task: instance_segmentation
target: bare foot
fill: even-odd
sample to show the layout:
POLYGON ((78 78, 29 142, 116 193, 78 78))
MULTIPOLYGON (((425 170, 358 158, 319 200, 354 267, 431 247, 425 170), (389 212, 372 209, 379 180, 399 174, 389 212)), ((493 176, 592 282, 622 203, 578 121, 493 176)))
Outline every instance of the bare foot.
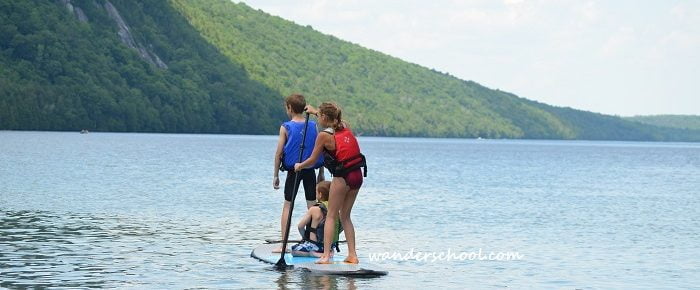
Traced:
POLYGON ((329 258, 328 256, 323 255, 314 263, 319 264, 330 264, 332 263, 329 258))
POLYGON ((354 264, 359 264, 359 259, 355 256, 348 256, 344 261, 345 263, 354 264))
MULTIPOLYGON (((281 246, 272 250, 272 253, 280 253, 282 252, 282 248, 281 246)), ((291 251, 288 249, 287 248, 286 253, 288 253, 291 251)))

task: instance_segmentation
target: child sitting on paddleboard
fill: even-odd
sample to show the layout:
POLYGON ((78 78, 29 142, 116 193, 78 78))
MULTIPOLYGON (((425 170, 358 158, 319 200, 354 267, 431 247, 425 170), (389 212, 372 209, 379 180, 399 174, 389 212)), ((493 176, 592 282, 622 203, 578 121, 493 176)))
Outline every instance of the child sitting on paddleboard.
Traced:
MULTIPOLYGON (((285 199, 281 219, 281 227, 282 239, 284 239, 287 226, 287 219, 292 198, 296 196, 295 187, 298 192, 299 184, 303 182, 304 190, 308 208, 316 203, 315 198, 316 175, 314 169, 322 167, 323 163, 323 161, 315 163, 312 167, 296 172, 294 170, 294 164, 299 162, 299 154, 303 137, 306 135, 303 153, 303 160, 309 157, 313 148, 318 134, 315 121, 309 120, 307 125, 303 115, 306 104, 304 96, 299 94, 293 94, 285 98, 285 108, 290 120, 284 123, 280 126, 278 142, 274 159, 273 186, 275 190, 279 189, 279 170, 287 171, 287 175, 284 188, 284 195, 285 199), (295 178, 298 173, 300 178, 295 178), (293 184, 296 179, 297 183, 293 184)), ((324 180, 322 168, 319 171, 319 180, 324 180)), ((281 247, 273 252, 282 252, 281 247)))
MULTIPOLYGON (((314 206, 310 207, 306 213, 301 219, 298 225, 299 231, 304 240, 292 247, 292 256, 311 256, 320 257, 323 253, 323 247, 324 229, 327 213, 329 195, 331 182, 327 181, 320 181, 316 187, 316 197, 318 201, 314 206)), ((335 230, 331 247, 337 248, 337 244, 340 232, 342 230, 339 219, 335 221, 335 230)))

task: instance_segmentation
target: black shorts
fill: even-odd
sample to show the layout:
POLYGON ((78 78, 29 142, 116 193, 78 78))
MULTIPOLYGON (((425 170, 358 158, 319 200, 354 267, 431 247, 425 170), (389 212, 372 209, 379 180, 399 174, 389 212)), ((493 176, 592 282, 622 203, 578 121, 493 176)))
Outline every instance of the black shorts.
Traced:
MULTIPOLYGON (((305 190, 305 196, 307 201, 316 201, 316 194, 315 190, 316 184, 316 175, 314 169, 305 169, 299 172, 300 175, 297 181, 297 193, 298 191, 299 183, 303 182, 304 192, 305 190)), ((286 201, 291 201, 294 194, 294 182, 297 172, 292 171, 288 171, 285 183, 284 192, 286 201)))

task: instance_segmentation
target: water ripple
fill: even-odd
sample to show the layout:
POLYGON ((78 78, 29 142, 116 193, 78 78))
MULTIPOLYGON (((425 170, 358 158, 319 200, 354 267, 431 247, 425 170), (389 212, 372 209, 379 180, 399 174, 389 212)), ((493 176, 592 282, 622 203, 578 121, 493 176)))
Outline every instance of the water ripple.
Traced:
MULTIPOLYGON (((696 286, 700 272, 698 240, 700 236, 700 145, 681 143, 590 142, 429 139, 360 138, 370 164, 370 177, 366 179, 353 212, 361 261, 368 262, 371 253, 420 251, 427 252, 518 251, 526 256, 522 261, 454 261, 394 260, 379 262, 391 275, 374 280, 313 275, 300 271, 280 272, 250 257, 250 251, 265 238, 278 238, 282 193, 271 189, 269 169, 276 139, 272 136, 130 134, 82 134, 35 132, 0 132, 0 287, 216 288, 303 289, 459 287, 492 288, 691 288, 696 286)), ((298 201, 293 220, 297 220, 303 212, 303 203, 298 201)))

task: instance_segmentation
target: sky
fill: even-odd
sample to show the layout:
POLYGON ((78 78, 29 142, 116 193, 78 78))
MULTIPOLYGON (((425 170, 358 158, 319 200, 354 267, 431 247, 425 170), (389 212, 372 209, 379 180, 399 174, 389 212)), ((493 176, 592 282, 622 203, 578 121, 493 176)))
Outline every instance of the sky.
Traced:
POLYGON ((464 80, 472 80, 488 87, 513 93, 519 96, 549 104, 620 116, 671 114, 700 114, 700 1, 640 0, 589 1, 585 0, 359 0, 244 0, 249 6, 303 25, 310 25, 318 31, 430 68, 445 72, 464 80))

